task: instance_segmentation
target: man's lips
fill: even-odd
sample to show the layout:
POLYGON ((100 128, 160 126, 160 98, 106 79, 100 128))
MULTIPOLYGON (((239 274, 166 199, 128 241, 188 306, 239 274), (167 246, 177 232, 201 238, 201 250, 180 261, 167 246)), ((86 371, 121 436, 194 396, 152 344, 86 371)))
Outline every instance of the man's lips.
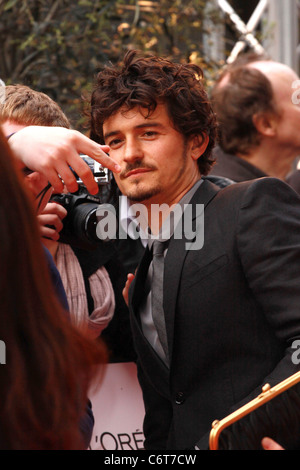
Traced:
POLYGON ((138 168, 125 172, 123 178, 128 178, 132 176, 135 176, 153 171, 153 169, 151 168, 138 168))

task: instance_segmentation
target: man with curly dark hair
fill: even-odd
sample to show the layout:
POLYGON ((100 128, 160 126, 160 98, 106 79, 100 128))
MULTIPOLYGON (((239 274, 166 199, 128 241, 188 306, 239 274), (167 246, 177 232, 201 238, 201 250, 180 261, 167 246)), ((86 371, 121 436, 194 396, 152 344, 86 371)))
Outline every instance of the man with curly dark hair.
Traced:
POLYGON ((145 406, 144 432, 146 449, 177 450, 208 447, 207 436, 213 420, 221 418, 260 392, 262 383, 269 382, 272 386, 298 369, 291 359, 293 342, 300 334, 299 304, 300 300, 300 209, 299 199, 287 185, 271 177, 233 185, 221 189, 202 177, 209 172, 213 162, 211 155, 217 132, 216 119, 203 85, 201 69, 193 64, 174 63, 166 59, 153 56, 144 57, 135 51, 129 51, 120 66, 107 66, 98 74, 91 100, 91 138, 110 147, 110 155, 122 168, 115 178, 120 190, 139 219, 141 232, 148 235, 147 246, 135 276, 131 275, 123 292, 127 298, 128 289, 132 331, 138 359, 138 376, 142 388, 145 406), (156 247, 163 243, 161 256, 156 254, 156 247), (161 271, 157 271, 157 256, 160 260, 161 271))

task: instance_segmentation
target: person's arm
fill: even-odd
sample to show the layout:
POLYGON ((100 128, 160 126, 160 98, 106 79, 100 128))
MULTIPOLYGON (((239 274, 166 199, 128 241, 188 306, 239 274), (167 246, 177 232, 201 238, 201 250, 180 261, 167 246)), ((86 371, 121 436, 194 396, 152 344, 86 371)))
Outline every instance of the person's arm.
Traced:
MULTIPOLYGON (((273 386, 290 376, 299 371, 299 364, 293 362, 293 342, 300 339, 300 199, 294 191, 286 184, 279 180, 272 178, 262 178, 253 182, 245 194, 240 208, 239 217, 236 223, 237 229, 237 247, 242 267, 250 287, 256 300, 261 307, 267 321, 272 327, 275 335, 282 344, 282 354, 274 368, 267 376, 259 378, 258 386, 240 401, 234 404, 227 414, 230 414, 253 399, 258 397, 264 385, 268 383, 273 386)), ((210 429, 207 433, 196 443, 196 447, 201 450, 208 449, 210 429)))
POLYGON ((67 298, 65 290, 63 285, 62 280, 55 264, 52 256, 49 250, 44 246, 44 251, 49 269, 50 274, 54 289, 57 296, 68 317, 69 318, 70 318, 68 301, 67 298))
POLYGON ((18 131, 9 138, 9 143, 12 150, 19 161, 21 167, 27 167, 31 170, 39 172, 46 176, 56 192, 62 192, 64 188, 63 181, 69 191, 73 192, 77 191, 78 187, 75 176, 70 168, 72 168, 82 180, 90 194, 96 194, 99 190, 98 185, 95 181, 91 171, 87 164, 79 157, 79 153, 87 155, 114 172, 119 172, 120 168, 118 164, 107 155, 109 148, 108 146, 102 146, 77 131, 59 127, 29 126, 18 131))
POLYGON ((238 224, 238 248, 241 262, 250 287, 258 303, 262 308, 268 323, 272 326, 275 335, 282 345, 282 356, 275 367, 263 381, 255 392, 257 396, 263 385, 269 382, 272 386, 299 371, 299 365, 293 362, 293 342, 300 337, 300 313, 299 309, 300 299, 300 198, 288 185, 279 180, 272 178, 264 178, 255 181, 249 188, 242 202, 238 224))
POLYGON ((81 419, 79 424, 81 435, 82 433, 84 448, 86 450, 88 449, 90 445, 94 427, 95 421, 90 400, 89 399, 86 408, 85 413, 81 419))

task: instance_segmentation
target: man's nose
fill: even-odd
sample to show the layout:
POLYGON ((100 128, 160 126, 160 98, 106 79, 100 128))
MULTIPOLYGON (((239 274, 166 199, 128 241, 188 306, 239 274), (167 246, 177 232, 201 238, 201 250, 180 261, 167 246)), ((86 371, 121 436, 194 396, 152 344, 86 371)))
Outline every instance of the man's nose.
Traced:
POLYGON ((143 153, 141 145, 139 141, 133 138, 128 138, 124 147, 124 161, 128 162, 132 162, 143 158, 143 153))

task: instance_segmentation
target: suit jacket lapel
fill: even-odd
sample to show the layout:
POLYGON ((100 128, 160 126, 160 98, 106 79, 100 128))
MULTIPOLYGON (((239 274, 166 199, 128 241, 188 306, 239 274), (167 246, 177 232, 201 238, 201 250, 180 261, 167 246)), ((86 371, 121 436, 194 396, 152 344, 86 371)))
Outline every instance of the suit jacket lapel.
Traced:
MULTIPOLYGON (((177 297, 178 293, 183 265, 188 252, 187 245, 192 242, 189 234, 184 231, 185 224, 183 224, 182 234, 181 238, 171 238, 165 262, 164 279, 164 310, 166 322, 169 351, 169 355, 170 359, 172 356, 174 333, 174 319, 176 308, 177 297)), ((197 204, 203 205, 204 209, 215 196, 220 189, 213 184, 206 180, 205 179, 193 197, 190 203, 193 208, 193 213, 192 218, 195 226, 196 219, 199 212, 196 210, 197 204)), ((186 224, 191 227, 191 223, 186 224)))
MULTIPOLYGON (((169 245, 165 263, 164 280, 164 311, 165 315, 168 340, 169 354, 171 359, 172 354, 174 330, 174 318, 176 307, 177 296, 180 282, 182 269, 187 253, 186 244, 191 242, 190 236, 185 236, 184 230, 181 238, 171 238, 169 245)), ((131 308, 132 321, 135 323, 135 327, 140 328, 140 319, 138 313, 139 304, 145 295, 145 282, 148 270, 151 260, 151 253, 147 247, 136 274, 136 276, 130 288, 129 295, 129 301, 131 308)), ((214 197, 220 189, 205 179, 189 203, 195 208, 197 204, 202 204, 205 208, 214 197)), ((196 221, 197 211, 193 211, 193 220, 196 221)))

